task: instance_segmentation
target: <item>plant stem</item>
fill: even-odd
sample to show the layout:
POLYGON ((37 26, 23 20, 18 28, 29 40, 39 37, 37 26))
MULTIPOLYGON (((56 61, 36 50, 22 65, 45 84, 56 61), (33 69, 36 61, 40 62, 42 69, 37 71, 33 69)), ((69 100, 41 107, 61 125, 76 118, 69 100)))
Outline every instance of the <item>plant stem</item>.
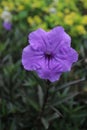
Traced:
POLYGON ((50 83, 51 82, 47 81, 47 85, 46 92, 44 99, 43 106, 42 105, 41 115, 43 115, 46 105, 48 100, 49 94, 50 83))
POLYGON ((40 112, 37 118, 38 128, 38 130, 41 130, 41 118, 43 117, 47 103, 49 95, 50 82, 50 81, 47 80, 46 92, 44 98, 43 104, 40 112))

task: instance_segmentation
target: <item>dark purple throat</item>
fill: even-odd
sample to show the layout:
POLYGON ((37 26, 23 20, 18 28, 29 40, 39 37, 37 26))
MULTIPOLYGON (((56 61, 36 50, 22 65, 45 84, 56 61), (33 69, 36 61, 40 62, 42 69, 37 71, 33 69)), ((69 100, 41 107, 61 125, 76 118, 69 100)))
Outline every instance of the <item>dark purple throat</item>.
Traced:
POLYGON ((52 53, 45 53, 45 58, 49 60, 51 60, 53 57, 52 53))

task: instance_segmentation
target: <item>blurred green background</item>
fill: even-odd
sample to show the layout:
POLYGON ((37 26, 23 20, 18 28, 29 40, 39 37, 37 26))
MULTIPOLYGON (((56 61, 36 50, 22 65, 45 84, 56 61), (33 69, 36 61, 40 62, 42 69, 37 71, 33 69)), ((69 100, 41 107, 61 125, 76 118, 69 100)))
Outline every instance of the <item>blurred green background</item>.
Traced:
POLYGON ((23 48, 28 44, 27 37, 30 32, 39 28, 42 28, 47 31, 51 29, 56 26, 63 26, 66 32, 71 36, 72 40, 72 47, 78 51, 79 55, 79 61, 73 65, 71 72, 65 73, 61 76, 60 80, 55 83, 54 84, 58 90, 55 96, 54 88, 50 89, 50 94, 49 103, 52 107, 54 111, 61 114, 54 116, 53 110, 52 112, 48 106, 45 111, 44 120, 41 125, 41 130, 49 129, 50 130, 87 130, 87 71, 87 0, 13 0, 0 0, 0 130, 39 130, 35 124, 36 119, 40 110, 40 106, 39 99, 40 101, 45 92, 45 82, 38 78, 34 72, 26 72, 21 64, 21 57, 23 48), (3 23, 2 14, 5 11, 10 12, 12 17, 12 30, 8 31, 3 27, 3 23), (38 85, 42 87, 38 89, 38 85))

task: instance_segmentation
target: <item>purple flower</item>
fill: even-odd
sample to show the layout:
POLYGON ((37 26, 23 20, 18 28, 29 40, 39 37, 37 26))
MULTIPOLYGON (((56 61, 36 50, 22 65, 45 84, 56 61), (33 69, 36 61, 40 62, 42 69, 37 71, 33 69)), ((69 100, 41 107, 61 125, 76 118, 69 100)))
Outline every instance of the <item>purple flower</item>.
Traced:
POLYGON ((4 22, 3 25, 4 28, 9 31, 9 29, 10 31, 12 27, 12 23, 10 22, 4 22))
POLYGON ((71 69, 72 64, 78 60, 78 55, 76 51, 71 47, 71 39, 69 35, 65 32, 63 28, 59 26, 60 27, 56 27, 49 32, 45 32, 44 30, 40 29, 37 30, 33 32, 28 36, 30 45, 24 48, 22 55, 22 63, 25 69, 28 70, 33 70, 37 72, 40 78, 45 79, 47 79, 53 82, 59 79, 61 74, 64 72, 72 70, 71 69))

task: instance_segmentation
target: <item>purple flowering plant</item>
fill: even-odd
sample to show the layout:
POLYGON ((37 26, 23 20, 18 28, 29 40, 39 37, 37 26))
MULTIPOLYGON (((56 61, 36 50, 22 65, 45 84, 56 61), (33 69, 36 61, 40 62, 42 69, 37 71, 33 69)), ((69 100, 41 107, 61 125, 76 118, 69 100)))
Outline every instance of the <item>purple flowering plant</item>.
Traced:
POLYGON ((38 74, 40 78, 49 80, 49 81, 53 82, 59 80, 60 77, 63 72, 70 71, 73 63, 77 61, 78 59, 78 54, 71 46, 71 37, 64 31, 63 27, 62 27, 58 26, 60 27, 55 27, 55 28, 48 32, 45 31, 41 29, 39 29, 29 34, 28 38, 29 40, 30 45, 24 48, 22 55, 22 63, 25 69, 29 71, 33 71, 33 70, 38 74))
POLYGON ((10 31, 12 28, 12 23, 10 22, 4 21, 3 23, 3 27, 8 31, 10 31))
MULTIPOLYGON (((53 28, 51 31, 47 32, 42 29, 37 29, 37 30, 30 33, 28 37, 28 39, 29 45, 28 45, 23 49, 22 58, 22 65, 23 65, 25 70, 31 71, 35 71, 42 80, 46 83, 44 87, 45 87, 46 91, 44 92, 41 85, 44 83, 40 84, 38 82, 38 91, 39 103, 41 107, 38 115, 36 120, 35 120, 38 125, 38 130, 40 129, 41 130, 40 125, 41 121, 44 126, 47 130, 49 126, 50 125, 47 120, 47 118, 45 121, 45 117, 47 114, 45 116, 46 107, 49 100, 49 95, 51 101, 54 100, 53 102, 55 102, 54 94, 52 95, 49 94, 50 91, 49 91, 52 86, 52 84, 51 83, 56 81, 59 80, 60 77, 63 72, 66 72, 71 70, 72 64, 76 62, 78 59, 78 54, 71 46, 71 37, 65 32, 63 27, 60 26, 53 28), (39 125, 38 123, 39 121, 39 125), (45 123, 46 121, 46 125, 45 123)), ((53 119, 59 117, 58 112, 56 114, 53 119)), ((52 107, 53 111, 57 111, 52 105, 52 103, 50 103, 52 107)), ((54 91, 55 95, 57 91, 55 86, 53 84, 53 87, 55 87, 55 93, 54 91)), ((75 93, 73 96, 74 96, 77 94, 75 93)), ((55 113, 53 114, 55 115, 55 113)))

